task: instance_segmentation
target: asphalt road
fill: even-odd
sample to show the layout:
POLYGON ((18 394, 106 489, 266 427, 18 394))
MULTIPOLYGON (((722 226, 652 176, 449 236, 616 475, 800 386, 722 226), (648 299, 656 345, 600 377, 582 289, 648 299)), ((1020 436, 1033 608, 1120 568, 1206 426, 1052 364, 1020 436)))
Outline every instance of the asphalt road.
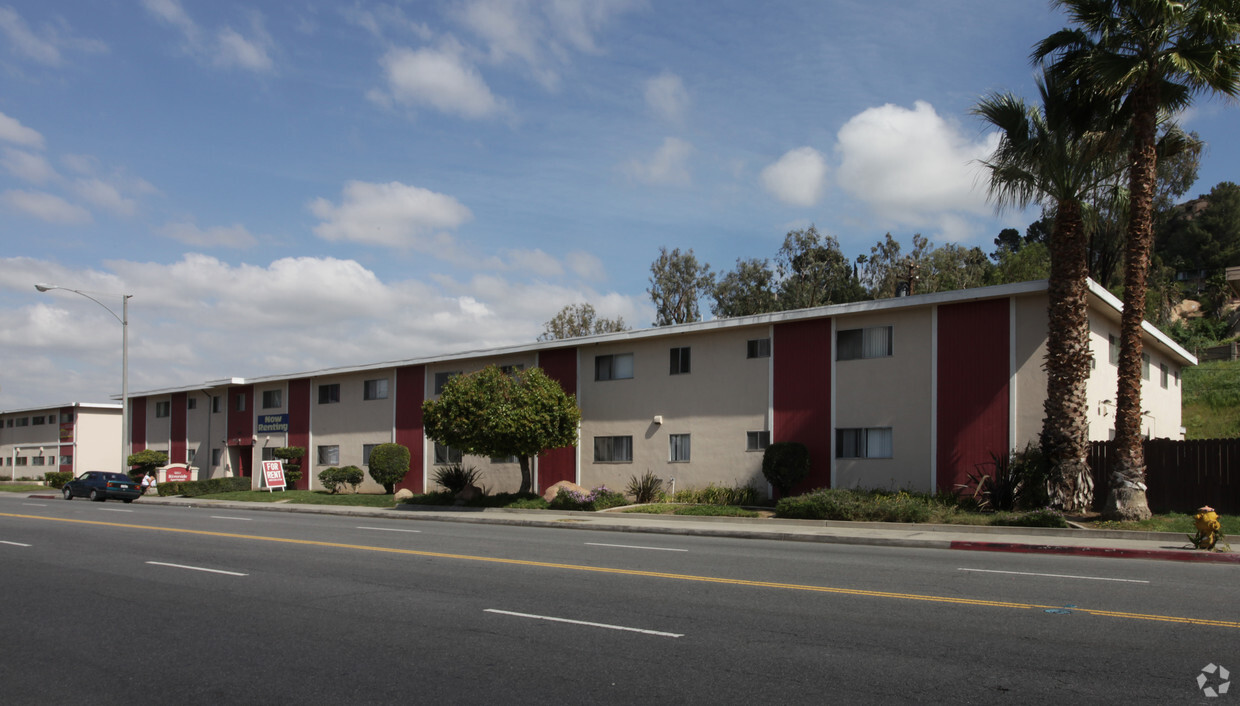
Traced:
MULTIPOLYGON (((1240 670, 1240 618, 1236 566, 648 535, 78 501, 32 500, 0 505, 0 701, 10 704, 93 703, 703 703, 1224 703, 1238 692, 1208 700, 1197 685, 1206 664, 1240 670)), ((1222 687, 1217 669, 1205 686, 1222 687)))

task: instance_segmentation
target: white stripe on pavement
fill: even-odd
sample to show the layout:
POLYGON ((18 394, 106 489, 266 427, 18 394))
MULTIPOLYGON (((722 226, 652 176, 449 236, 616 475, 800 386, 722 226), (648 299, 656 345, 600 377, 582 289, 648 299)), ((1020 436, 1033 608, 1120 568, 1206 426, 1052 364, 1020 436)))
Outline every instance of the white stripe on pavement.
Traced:
POLYGON ((360 526, 356 529, 366 530, 383 531, 414 533, 420 533, 420 530, 395 528, 373 527, 368 527, 360 526))
POLYGON ((670 548, 646 546, 628 545, 586 542, 585 545, 594 546, 620 548, 639 549, 664 551, 687 552, 687 549, 679 548, 670 548))
POLYGON ((148 561, 146 563, 152 565, 206 572, 242 577, 249 574, 208 568, 152 561, 148 561))
POLYGON ((645 629, 575 620, 546 616, 513 612, 494 609, 485 609, 484 612, 503 615, 571 624, 615 630, 634 632, 656 636, 675 638, 683 637, 683 634, 679 634, 645 629))
POLYGON ((30 547, 33 545, 21 543, 8 541, 0 540, 0 544, 4 544, 13 546, 24 547, 30 547))
POLYGON ((958 568, 962 571, 991 573, 1017 575, 1047 577, 1105 581, 1122 582, 1139 583, 1150 584, 1149 580, 1141 580, 1101 577, 1070 575, 1009 571, 979 569, 963 568, 958 568))

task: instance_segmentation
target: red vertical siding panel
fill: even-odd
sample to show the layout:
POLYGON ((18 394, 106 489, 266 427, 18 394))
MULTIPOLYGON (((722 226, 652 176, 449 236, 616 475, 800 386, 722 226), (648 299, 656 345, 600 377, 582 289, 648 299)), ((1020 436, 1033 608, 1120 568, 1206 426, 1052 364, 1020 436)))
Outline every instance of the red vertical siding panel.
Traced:
POLYGON ((1004 454, 1008 451, 1010 416, 1010 320, 1009 300, 1000 299, 940 306, 938 310, 937 343, 937 490, 952 490, 956 483, 964 483, 968 475, 992 462, 991 453, 1004 454))
POLYGON ((803 444, 809 449, 811 465, 810 475, 793 492, 830 486, 831 384, 832 347, 830 319, 813 320, 776 324, 772 348, 774 369, 772 441, 795 441, 803 444))
POLYGON ((417 494, 425 492, 423 484, 425 450, 424 441, 422 404, 425 396, 425 366, 410 366, 396 369, 395 442, 404 446, 410 450, 410 470, 401 481, 396 484, 396 489, 408 489, 417 494))
MULTIPOLYGON (((569 447, 548 450, 539 456, 537 481, 533 489, 536 494, 560 481, 576 481, 577 473, 577 456, 576 447, 569 447)), ((558 382, 567 394, 575 395, 577 387, 577 348, 561 348, 539 352, 539 366, 551 378, 558 382)))
POLYGON ((172 394, 170 405, 170 426, 169 463, 174 464, 178 463, 183 464, 187 462, 187 441, 186 437, 187 423, 187 405, 188 393, 181 392, 172 394))
MULTIPOLYGON (((76 437, 77 411, 74 407, 62 407, 58 418, 59 430, 59 437, 61 444, 58 456, 72 458, 74 454, 74 441, 76 437), (61 421, 65 415, 69 415, 71 421, 67 422, 61 421)), ((73 472, 76 459, 67 464, 59 464, 59 457, 57 470, 61 472, 73 472)))
POLYGON ((227 422, 227 436, 229 446, 238 447, 236 475, 240 477, 252 477, 254 443, 253 436, 254 432, 253 385, 229 387, 225 401, 228 409, 227 422), (245 398, 244 411, 237 411, 237 400, 239 396, 245 398))
POLYGON ((130 453, 136 453, 146 449, 147 437, 147 397, 137 397, 129 398, 130 414, 130 453))
POLYGON ((309 378, 301 378, 288 381, 288 411, 289 415, 288 446, 305 448, 308 452, 300 460, 302 477, 293 485, 297 489, 305 490, 310 488, 310 476, 314 465, 306 462, 308 458, 313 458, 313 451, 309 448, 310 438, 310 404, 311 386, 309 378))

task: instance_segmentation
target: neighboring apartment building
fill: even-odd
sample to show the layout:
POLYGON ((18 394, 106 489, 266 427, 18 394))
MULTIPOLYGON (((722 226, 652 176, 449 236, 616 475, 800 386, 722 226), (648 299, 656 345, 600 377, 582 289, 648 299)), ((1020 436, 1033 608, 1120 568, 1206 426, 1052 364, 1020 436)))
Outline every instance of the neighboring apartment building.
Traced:
MULTIPOLYGON (((583 412, 578 447, 547 451, 535 464, 535 487, 541 490, 560 480, 619 488, 648 470, 679 488, 752 483, 767 488, 760 470, 763 449, 772 441, 798 441, 810 448, 812 472, 802 487, 880 487, 918 490, 949 489, 997 455, 1036 440, 1041 427, 1045 395, 1046 283, 1042 281, 799 310, 288 375, 229 379, 132 395, 132 448, 166 450, 172 462, 196 466, 199 478, 232 475, 257 476, 253 470, 279 446, 305 446, 302 487, 318 488, 317 473, 330 466, 364 465, 373 446, 394 441, 411 449, 412 468, 400 486, 419 492, 433 487, 434 468, 454 461, 478 467, 490 491, 515 491, 520 479, 516 459, 464 457, 423 437, 421 406, 452 376, 494 365, 524 368, 539 366, 576 397, 583 412)), ((1162 333, 1147 324, 1143 427, 1150 437, 1180 438, 1180 370, 1196 360, 1162 333)), ((1088 387, 1091 439, 1109 439, 1113 434, 1120 301, 1091 283, 1090 322, 1095 364, 1088 387)), ((363 490, 379 489, 368 477, 363 490)))
POLYGON ((0 412, 0 479, 42 479, 47 471, 71 472, 76 476, 87 470, 121 471, 122 407, 118 404, 71 403, 62 405, 0 412))

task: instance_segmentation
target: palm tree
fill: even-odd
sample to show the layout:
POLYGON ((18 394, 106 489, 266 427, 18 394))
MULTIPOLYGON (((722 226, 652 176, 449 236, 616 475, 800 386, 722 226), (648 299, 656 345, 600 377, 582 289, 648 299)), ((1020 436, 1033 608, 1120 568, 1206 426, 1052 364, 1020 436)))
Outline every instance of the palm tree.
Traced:
POLYGON ((1090 84, 1123 105, 1133 136, 1129 151, 1129 218, 1125 250, 1124 307, 1121 318, 1115 442, 1117 466, 1111 477, 1104 515, 1113 519, 1142 519, 1150 515, 1146 498, 1143 444, 1140 426, 1141 402, 1142 325, 1153 236, 1153 209, 1157 164, 1156 144, 1159 114, 1187 107, 1197 92, 1215 92, 1235 97, 1240 90, 1240 0, 1052 0, 1054 5, 1065 9, 1076 28, 1063 29, 1042 41, 1034 50, 1035 61, 1050 62, 1050 72, 1090 84))
POLYGON ((998 208, 1023 207, 1036 202, 1055 215, 1050 240, 1051 269, 1048 284, 1048 335, 1046 347, 1047 394, 1041 439, 1042 448, 1051 465, 1052 503, 1072 512, 1087 509, 1093 502, 1093 484, 1088 462, 1088 424, 1086 390, 1092 359, 1089 342, 1088 301, 1088 240, 1083 223, 1092 198, 1123 166, 1114 156, 1124 137, 1120 132, 1106 129, 1114 118, 1107 111, 1113 104, 1099 94, 1083 91, 1081 85, 1046 75, 1038 83, 1042 107, 1029 106, 1011 94, 993 94, 983 99, 972 111, 1000 130, 1000 142, 990 158, 981 162, 989 176, 988 195, 998 208))

